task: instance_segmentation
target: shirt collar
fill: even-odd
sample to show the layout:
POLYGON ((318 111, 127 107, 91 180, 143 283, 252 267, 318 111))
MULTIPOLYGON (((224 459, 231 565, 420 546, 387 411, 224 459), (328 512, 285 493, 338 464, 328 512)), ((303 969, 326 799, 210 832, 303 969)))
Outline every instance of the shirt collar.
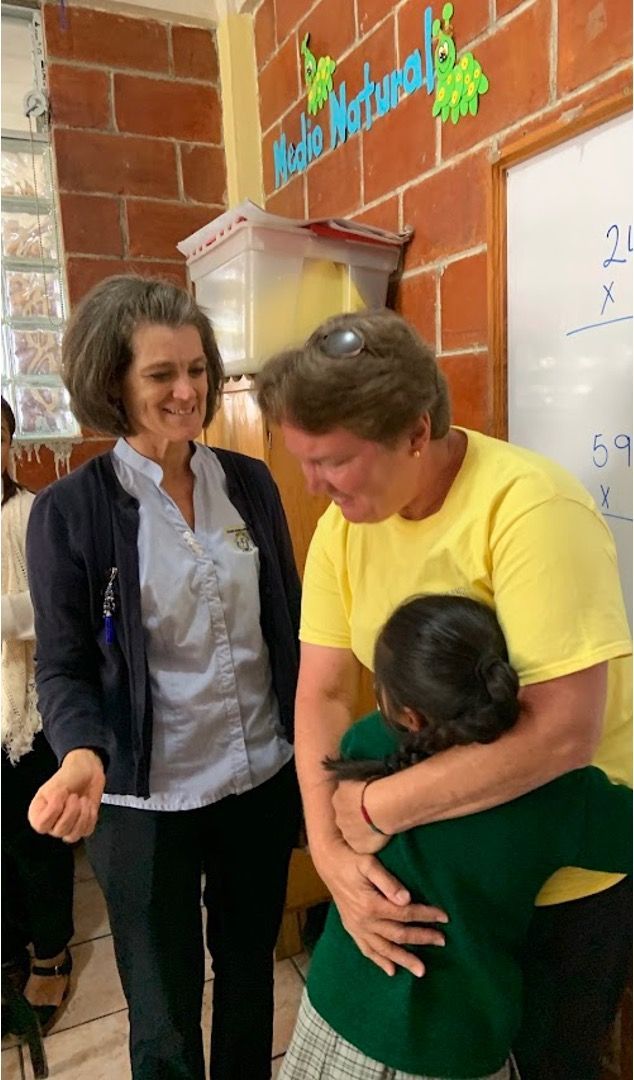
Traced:
POLYGON ((135 472, 144 476, 151 480, 156 486, 160 486, 163 478, 163 470, 157 463, 145 457, 129 445, 124 438, 119 438, 115 445, 113 453, 116 457, 135 472))
MULTIPOLYGON (((117 440, 113 451, 117 458, 139 474, 146 476, 158 486, 161 486, 163 478, 163 471, 160 465, 136 451, 122 436, 117 440)), ((189 444, 194 447, 191 460, 191 464, 194 474, 198 475, 200 460, 200 445, 194 442, 189 444)))

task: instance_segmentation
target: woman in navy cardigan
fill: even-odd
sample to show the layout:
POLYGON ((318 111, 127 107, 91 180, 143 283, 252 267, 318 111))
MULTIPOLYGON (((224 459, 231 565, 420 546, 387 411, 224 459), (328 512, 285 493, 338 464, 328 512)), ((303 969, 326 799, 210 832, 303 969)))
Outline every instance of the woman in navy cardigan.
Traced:
POLYGON ((64 339, 63 370, 75 414, 83 425, 119 438, 114 448, 38 494, 31 515, 27 545, 29 564, 47 570, 32 576, 37 645, 36 676, 40 711, 60 768, 34 798, 29 815, 34 829, 72 842, 86 836, 89 855, 107 901, 118 966, 129 1009, 133 1080, 203 1080, 204 1068, 200 1021, 204 975, 201 892, 207 909, 206 938, 214 966, 212 1079, 270 1077, 273 1006, 273 950, 282 915, 289 858, 296 836, 300 811, 292 754, 292 712, 298 661, 299 583, 278 490, 263 462, 193 442, 217 409, 222 387, 222 364, 209 322, 186 291, 163 282, 122 275, 99 284, 75 310, 64 339))

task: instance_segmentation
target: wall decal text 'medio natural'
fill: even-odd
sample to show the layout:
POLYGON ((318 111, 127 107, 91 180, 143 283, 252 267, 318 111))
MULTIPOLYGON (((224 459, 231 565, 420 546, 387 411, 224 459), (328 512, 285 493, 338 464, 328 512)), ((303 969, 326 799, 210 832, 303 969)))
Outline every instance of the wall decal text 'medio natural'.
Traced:
POLYGON ((309 47, 310 35, 306 34, 300 46, 307 93, 307 111, 300 115, 300 139, 291 143, 283 132, 273 145, 276 189, 288 181, 289 177, 302 172, 323 152, 325 143, 324 128, 314 119, 327 103, 329 110, 329 148, 334 149, 363 127, 366 131, 408 96, 424 88, 429 95, 436 92, 431 114, 456 123, 463 116, 477 114, 479 97, 488 91, 489 82, 471 51, 457 57, 451 22, 454 10, 452 3, 444 3, 441 19, 433 19, 432 7, 425 7, 422 18, 423 46, 412 50, 402 65, 374 80, 368 60, 363 65, 363 88, 350 100, 345 80, 335 89, 333 78, 337 63, 329 56, 315 57, 309 47))

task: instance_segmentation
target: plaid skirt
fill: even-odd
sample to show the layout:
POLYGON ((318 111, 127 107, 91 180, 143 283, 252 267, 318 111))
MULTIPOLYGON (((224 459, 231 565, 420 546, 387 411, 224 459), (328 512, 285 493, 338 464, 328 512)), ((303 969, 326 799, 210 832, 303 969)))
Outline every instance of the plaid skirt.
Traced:
MULTIPOLYGON (((408 1073, 392 1068, 365 1056, 362 1052, 342 1038, 328 1025, 311 1005, 306 990, 304 990, 292 1039, 278 1076, 278 1080, 446 1080, 446 1078, 435 1078, 408 1073)), ((518 1076, 510 1060, 499 1071, 486 1077, 474 1078, 472 1080, 513 1080, 518 1076)))

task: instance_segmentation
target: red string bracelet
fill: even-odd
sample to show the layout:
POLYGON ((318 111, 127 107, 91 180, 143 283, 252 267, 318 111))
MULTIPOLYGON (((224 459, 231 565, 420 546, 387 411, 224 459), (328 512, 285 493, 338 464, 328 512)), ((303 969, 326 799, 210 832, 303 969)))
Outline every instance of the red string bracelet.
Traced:
POLYGON ((360 810, 364 821, 374 832, 386 837, 389 835, 375 825, 370 816, 364 804, 364 800, 365 792, 369 784, 373 783, 376 778, 365 781, 361 794, 360 810))

